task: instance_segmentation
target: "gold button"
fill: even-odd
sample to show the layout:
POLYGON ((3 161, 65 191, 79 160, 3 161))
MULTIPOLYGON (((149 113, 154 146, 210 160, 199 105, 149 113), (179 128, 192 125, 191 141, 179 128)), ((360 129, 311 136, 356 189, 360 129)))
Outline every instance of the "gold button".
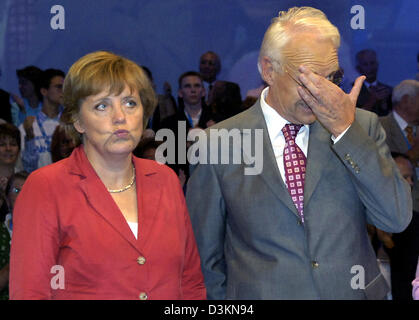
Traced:
POLYGON ((316 261, 312 261, 312 267, 314 268, 318 268, 319 266, 318 262, 316 261))
POLYGON ((349 160, 350 158, 350 154, 346 153, 348 154, 345 154, 344 158, 345 160, 349 160))
POLYGON ((298 219, 297 222, 298 225, 302 225, 302 220, 300 219, 298 219))
POLYGON ((142 300, 147 300, 148 298, 147 294, 145 292, 141 292, 139 296, 139 299, 142 300))
POLYGON ((138 264, 143 265, 145 264, 146 260, 144 257, 141 256, 137 258, 137 260, 138 264))

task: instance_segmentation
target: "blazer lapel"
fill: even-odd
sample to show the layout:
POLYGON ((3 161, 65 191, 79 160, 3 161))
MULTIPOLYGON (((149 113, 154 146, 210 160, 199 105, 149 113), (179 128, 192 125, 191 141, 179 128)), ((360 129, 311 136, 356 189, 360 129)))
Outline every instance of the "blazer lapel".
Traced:
POLYGON ((98 177, 90 176, 80 181, 80 186, 92 208, 110 224, 120 235, 134 247, 137 249, 136 240, 129 226, 112 197, 107 191, 106 188, 98 177))
MULTIPOLYGON (((82 145, 75 150, 71 156, 70 168, 70 172, 80 176, 79 186, 92 208, 101 216, 127 241, 140 252, 140 245, 144 241, 138 241, 133 234, 128 224, 112 197, 108 192, 106 188, 94 170, 86 156, 82 145)), ((144 215, 143 212, 148 209, 147 205, 143 205, 147 198, 142 191, 144 190, 142 174, 145 175, 136 160, 136 178, 139 231, 142 225, 140 218, 144 215)), ((144 227, 145 231, 150 223, 147 218, 144 227)))
POLYGON ((325 167, 330 164, 329 159, 332 153, 331 150, 331 134, 325 129, 322 126, 317 120, 310 127, 309 141, 305 181, 304 192, 304 207, 307 206, 315 188, 318 183, 321 176, 322 176, 322 172, 325 167))
POLYGON ((148 165, 148 161, 135 158, 134 159, 136 165, 137 187, 138 211, 138 238, 137 245, 143 249, 149 244, 148 240, 150 232, 153 228, 158 216, 157 212, 159 209, 159 204, 161 199, 163 186, 162 187, 163 180, 159 179, 157 171, 148 165))
MULTIPOLYGON (((260 176, 270 188, 275 195, 299 218, 299 215, 290 195, 283 181, 278 167, 268 132, 267 126, 263 115, 259 101, 258 101, 256 105, 249 109, 249 120, 244 122, 247 125, 246 128, 255 129, 263 129, 263 168, 260 176)), ((249 154, 250 150, 243 150, 243 154, 249 158, 249 154)))

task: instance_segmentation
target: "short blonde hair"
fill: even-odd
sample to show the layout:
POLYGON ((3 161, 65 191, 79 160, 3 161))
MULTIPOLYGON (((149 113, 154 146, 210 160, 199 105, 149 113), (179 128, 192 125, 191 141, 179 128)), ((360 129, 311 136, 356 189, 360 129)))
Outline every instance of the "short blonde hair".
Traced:
POLYGON ((313 30, 317 32, 326 39, 330 39, 335 47, 337 49, 340 45, 340 35, 338 29, 330 22, 322 11, 311 7, 294 7, 286 11, 280 11, 278 17, 273 19, 264 36, 259 55, 258 62, 258 68, 260 73, 262 74, 261 63, 262 58, 266 56, 270 58, 273 62, 274 69, 277 73, 281 71, 277 63, 282 64, 284 59, 282 55, 282 50, 294 34, 313 30))
POLYGON ((83 56, 72 65, 64 81, 63 93, 64 99, 64 109, 62 114, 60 120, 66 131, 76 142, 78 146, 82 141, 81 136, 74 127, 74 124, 77 120, 83 100, 89 96, 98 94, 104 90, 109 90, 109 94, 120 95, 127 85, 131 90, 138 92, 144 110, 143 123, 145 128, 149 118, 153 113, 157 103, 156 95, 148 78, 144 71, 134 62, 121 56, 105 51, 97 51, 83 56))

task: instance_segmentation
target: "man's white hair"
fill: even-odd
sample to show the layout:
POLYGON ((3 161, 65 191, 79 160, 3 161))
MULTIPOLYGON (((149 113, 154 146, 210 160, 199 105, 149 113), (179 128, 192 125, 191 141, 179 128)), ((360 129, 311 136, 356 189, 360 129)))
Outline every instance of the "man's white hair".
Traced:
POLYGON ((415 80, 409 80, 411 79, 407 80, 404 80, 400 83, 393 89, 392 96, 392 103, 394 106, 398 104, 401 100, 404 95, 408 95, 410 97, 414 97, 419 95, 419 81, 415 80))
POLYGON ((311 7, 294 7, 284 11, 280 11, 278 17, 273 19, 264 36, 259 55, 258 62, 258 69, 262 75, 261 61, 264 56, 269 57, 273 63, 274 69, 277 73, 281 71, 278 64, 283 64, 283 60, 282 51, 284 47, 292 37, 294 34, 308 31, 313 32, 313 31, 318 32, 323 38, 331 40, 336 49, 340 47, 340 35, 338 29, 330 22, 322 11, 311 7))

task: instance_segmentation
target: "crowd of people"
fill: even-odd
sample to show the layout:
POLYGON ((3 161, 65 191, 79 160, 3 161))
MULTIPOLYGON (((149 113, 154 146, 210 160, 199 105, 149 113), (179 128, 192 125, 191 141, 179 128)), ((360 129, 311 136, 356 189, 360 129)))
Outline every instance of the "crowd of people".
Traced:
POLYGON ((360 75, 347 93, 341 89, 343 70, 339 68, 336 53, 340 43, 339 32, 319 9, 303 7, 281 12, 268 29, 263 40, 258 63, 263 85, 242 95, 238 84, 217 78, 221 69, 221 58, 213 51, 202 53, 195 70, 186 71, 179 76, 177 93, 165 82, 163 94, 156 94, 151 70, 118 55, 101 51, 88 54, 74 63, 66 74, 61 70, 28 66, 17 71, 20 95, 0 91, 0 299, 272 299, 381 299, 390 297, 395 300, 419 299, 419 184, 419 80, 404 80, 393 88, 378 80, 378 59, 375 50, 366 49, 356 53, 356 67, 360 75), (174 132, 177 153, 180 144, 191 145, 189 141, 181 141, 180 122, 187 129, 263 129, 264 168, 261 175, 246 177, 236 165, 179 163, 177 158, 166 166, 156 163, 156 151, 165 142, 154 139, 160 128, 174 132), (65 267, 65 290, 51 290, 51 266, 65 267), (365 287, 360 291, 351 287, 351 268, 356 264, 365 268, 365 287), (390 264, 390 279, 385 282, 376 260, 384 254, 390 264))

